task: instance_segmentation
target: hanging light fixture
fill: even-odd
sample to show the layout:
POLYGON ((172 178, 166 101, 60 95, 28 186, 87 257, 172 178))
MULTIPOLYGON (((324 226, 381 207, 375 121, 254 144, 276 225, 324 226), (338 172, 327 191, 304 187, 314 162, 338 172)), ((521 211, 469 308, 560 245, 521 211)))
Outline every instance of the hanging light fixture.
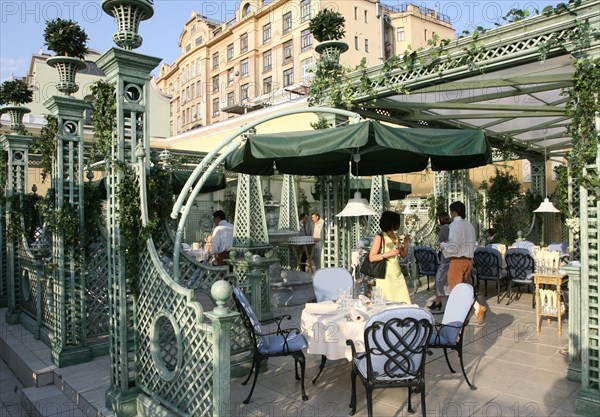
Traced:
POLYGON ((546 142, 546 137, 544 137, 544 176, 545 192, 545 196, 544 200, 537 209, 532 212, 537 213, 560 213, 560 210, 557 209, 549 199, 547 196, 547 189, 546 168, 545 170, 546 162, 546 153, 547 149, 546 142))
MULTIPOLYGON (((358 216, 379 215, 370 205, 366 198, 362 198, 361 192, 357 190, 354 194, 354 198, 349 199, 346 205, 342 211, 335 216, 338 217, 353 217, 358 216)), ((357 153, 352 155, 352 160, 356 163, 357 169, 356 168, 357 178, 359 178, 358 171, 358 164, 360 160, 360 154, 357 153)))

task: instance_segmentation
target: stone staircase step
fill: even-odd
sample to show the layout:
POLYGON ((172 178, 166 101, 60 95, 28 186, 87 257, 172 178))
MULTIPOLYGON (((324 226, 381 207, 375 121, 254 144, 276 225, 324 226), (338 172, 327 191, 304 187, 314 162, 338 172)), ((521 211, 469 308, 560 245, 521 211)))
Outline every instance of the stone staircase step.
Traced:
POLYGON ((2 322, 0 325, 0 330, 3 336, 0 340, 0 356, 4 357, 5 362, 11 364, 12 370, 22 383, 24 387, 39 387, 48 385, 53 383, 54 376, 53 372, 56 367, 47 363, 32 351, 32 347, 46 348, 43 342, 34 339, 32 335, 24 330, 21 326, 15 326, 2 322))
POLYGON ((31 417, 58 417, 62 416, 77 417, 85 417, 85 414, 78 408, 77 404, 73 402, 57 387, 53 385, 39 387, 31 387, 23 389, 22 393, 21 402, 23 407, 31 417))

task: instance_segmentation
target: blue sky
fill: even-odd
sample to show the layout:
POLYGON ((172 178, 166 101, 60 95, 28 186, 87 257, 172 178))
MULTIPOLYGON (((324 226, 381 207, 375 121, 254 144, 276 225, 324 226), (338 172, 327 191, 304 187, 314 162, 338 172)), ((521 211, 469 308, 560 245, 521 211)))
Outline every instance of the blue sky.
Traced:
MULTIPOLYGON (((43 46, 43 32, 45 21, 58 17, 75 20, 83 27, 90 38, 88 46, 99 51, 104 51, 113 46, 112 35, 116 30, 115 21, 101 10, 101 0, 0 0, 0 81, 4 81, 11 73, 18 77, 25 76, 32 52, 37 53, 43 46)), ((152 18, 141 23, 140 32, 145 41, 138 52, 163 58, 164 62, 169 63, 173 62, 179 54, 178 41, 184 23, 194 10, 216 20, 226 20, 231 17, 239 4, 239 0, 204 1, 200 0, 154 0, 155 13, 152 18)), ((422 1, 416 0, 411 3, 431 8, 438 7, 439 11, 449 16, 458 34, 464 29, 470 30, 477 26, 491 27, 512 9, 542 10, 546 5, 554 5, 560 2, 547 0, 525 1, 502 0, 498 1, 422 1)), ((393 5, 405 4, 407 2, 391 0, 386 2, 393 5)), ((327 0, 328 4, 353 0, 327 0)))

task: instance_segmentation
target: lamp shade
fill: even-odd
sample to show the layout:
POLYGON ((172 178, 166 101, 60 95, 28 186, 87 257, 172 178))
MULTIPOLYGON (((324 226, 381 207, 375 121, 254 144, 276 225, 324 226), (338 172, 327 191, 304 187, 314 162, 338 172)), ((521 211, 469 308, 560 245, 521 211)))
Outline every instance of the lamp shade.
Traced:
POLYGON ((366 199, 362 198, 360 191, 356 191, 354 194, 354 198, 348 200, 348 203, 342 211, 335 216, 340 217, 349 217, 360 216, 377 215, 378 213, 371 207, 366 199))
POLYGON ((532 212, 537 213, 560 213, 560 210, 559 210, 554 206, 552 202, 550 202, 548 198, 545 198, 544 200, 537 209, 532 212))

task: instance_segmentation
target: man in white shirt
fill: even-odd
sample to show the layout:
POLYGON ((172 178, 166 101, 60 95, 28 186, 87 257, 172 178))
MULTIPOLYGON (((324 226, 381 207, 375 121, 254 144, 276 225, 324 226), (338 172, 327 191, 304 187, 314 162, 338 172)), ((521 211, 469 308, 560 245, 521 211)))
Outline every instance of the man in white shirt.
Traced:
POLYGON ((229 258, 229 253, 233 244, 233 224, 227 222, 225 213, 221 210, 218 210, 213 213, 213 221, 215 225, 207 251, 212 256, 214 256, 216 265, 225 265, 224 260, 229 258))
MULTIPOLYGON (((462 202, 457 201, 450 204, 449 211, 453 221, 450 225, 449 238, 447 242, 442 242, 440 246, 445 257, 450 260, 448 272, 448 285, 451 291, 458 284, 464 282, 471 274, 474 252, 477 245, 477 238, 475 229, 471 223, 465 219, 466 208, 462 202)), ((487 308, 475 302, 475 314, 479 323, 483 322, 487 308)))

